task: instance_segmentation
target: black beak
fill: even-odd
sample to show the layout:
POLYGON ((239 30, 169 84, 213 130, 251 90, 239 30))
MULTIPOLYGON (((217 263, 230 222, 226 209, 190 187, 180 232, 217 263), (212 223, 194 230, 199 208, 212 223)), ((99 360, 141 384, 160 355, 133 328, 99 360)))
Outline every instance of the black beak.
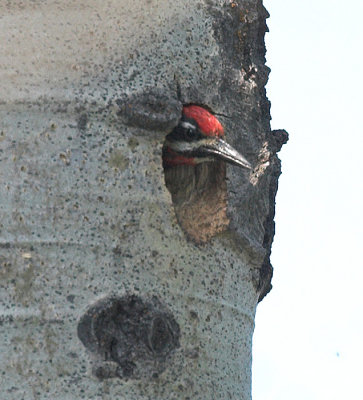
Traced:
POLYGON ((214 140, 203 144, 195 150, 197 156, 202 157, 206 157, 210 156, 224 161, 247 169, 251 169, 251 165, 242 155, 225 141, 219 138, 214 140))

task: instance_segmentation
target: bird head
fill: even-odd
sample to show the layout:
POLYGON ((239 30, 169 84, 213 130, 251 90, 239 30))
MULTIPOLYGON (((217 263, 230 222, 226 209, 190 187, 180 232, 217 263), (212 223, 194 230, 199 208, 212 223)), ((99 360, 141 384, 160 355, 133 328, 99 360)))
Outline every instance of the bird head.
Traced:
POLYGON ((236 150, 223 139, 224 135, 224 130, 221 124, 216 117, 204 108, 196 105, 183 106, 182 117, 178 124, 171 133, 167 135, 163 149, 163 161, 164 167, 173 167, 179 165, 196 165, 201 163, 210 161, 221 160, 244 168, 251 169, 249 162, 236 150))

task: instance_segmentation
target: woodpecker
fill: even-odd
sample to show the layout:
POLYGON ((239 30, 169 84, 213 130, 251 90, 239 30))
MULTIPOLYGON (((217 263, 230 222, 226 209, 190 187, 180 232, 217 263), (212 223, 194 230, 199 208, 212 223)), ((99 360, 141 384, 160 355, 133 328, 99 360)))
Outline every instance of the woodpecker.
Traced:
POLYGON ((180 165, 188 165, 195 166, 201 163, 206 162, 220 160, 248 169, 252 169, 250 163, 236 150, 225 141, 223 139, 224 135, 224 131, 223 127, 216 117, 204 108, 196 105, 188 105, 183 107, 181 121, 166 138, 163 148, 163 162, 164 168, 174 167, 180 165))
POLYGON ((182 116, 179 123, 170 134, 166 136, 163 148, 163 162, 166 186, 171 194, 177 221, 187 237, 197 244, 202 244, 207 242, 218 233, 228 230, 229 220, 227 213, 227 199, 226 162, 251 170, 249 162, 237 151, 223 140, 224 134, 223 127, 216 117, 204 108, 194 105, 183 106, 182 116))

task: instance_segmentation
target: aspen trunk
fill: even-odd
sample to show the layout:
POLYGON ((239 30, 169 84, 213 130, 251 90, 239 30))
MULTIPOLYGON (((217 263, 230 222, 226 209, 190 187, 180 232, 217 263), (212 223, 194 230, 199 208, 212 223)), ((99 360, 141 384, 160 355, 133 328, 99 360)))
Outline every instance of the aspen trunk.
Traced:
POLYGON ((237 2, 223 1, 156 0, 66 1, 33 1, 0 3, 1 63, 0 195, 1 331, 1 389, 4 399, 224 399, 251 399, 251 344, 257 302, 270 290, 271 270, 269 258, 273 234, 274 200, 281 166, 276 154, 285 139, 284 131, 270 132, 269 104, 264 89, 268 76, 264 55, 265 10, 259 0, 237 2), (201 104, 215 112, 224 126, 228 141, 241 151, 254 167, 250 174, 232 166, 218 168, 221 204, 209 208, 221 218, 218 222, 206 212, 198 214, 199 206, 187 218, 170 187, 166 187, 161 155, 164 138, 178 122, 183 104, 201 104), (206 217, 202 241, 198 241, 199 225, 191 222, 206 217), (191 225, 195 241, 184 228, 191 225))

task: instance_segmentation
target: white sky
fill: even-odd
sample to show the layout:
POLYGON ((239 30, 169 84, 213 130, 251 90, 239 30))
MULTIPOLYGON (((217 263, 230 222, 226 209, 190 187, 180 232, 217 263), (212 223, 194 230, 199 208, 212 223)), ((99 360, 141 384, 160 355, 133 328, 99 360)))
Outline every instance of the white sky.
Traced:
POLYGON ((362 255, 363 241, 363 46, 363 0, 263 0, 271 16, 268 20, 269 32, 266 37, 267 63, 272 70, 267 88, 268 96, 272 103, 272 129, 284 128, 290 133, 290 140, 280 153, 284 172, 280 178, 276 212, 276 233, 272 254, 272 262, 274 266, 273 290, 258 307, 254 340, 253 381, 253 400, 363 400, 363 267, 362 255))

